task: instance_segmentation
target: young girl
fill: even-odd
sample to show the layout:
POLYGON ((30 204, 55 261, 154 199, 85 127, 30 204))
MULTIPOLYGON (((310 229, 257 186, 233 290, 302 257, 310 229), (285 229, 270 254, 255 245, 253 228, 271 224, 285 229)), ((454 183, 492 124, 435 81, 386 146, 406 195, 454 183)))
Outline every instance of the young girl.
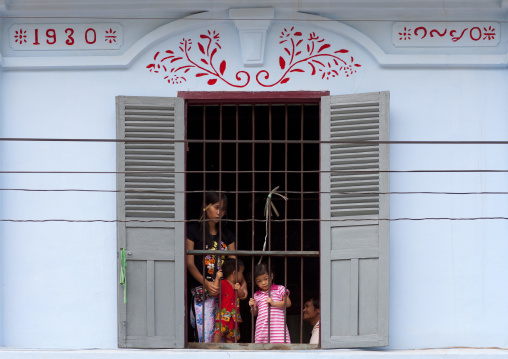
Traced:
POLYGON ((220 300, 220 307, 216 319, 214 337, 214 342, 219 343, 221 338, 224 337, 227 343, 233 343, 240 340, 240 334, 237 323, 242 322, 239 310, 239 300, 247 297, 247 291, 241 287, 244 277, 243 278, 244 265, 241 260, 231 259, 227 259, 222 266, 222 270, 216 273, 216 285, 219 286, 220 278, 225 278, 222 281, 220 300))
POLYGON ((284 319, 284 306, 288 307, 292 306, 289 297, 289 291, 283 286, 274 284, 270 285, 273 279, 273 271, 269 277, 268 268, 264 262, 256 266, 255 271, 255 281, 259 289, 249 301, 253 314, 257 316, 255 334, 255 343, 290 343, 290 339, 289 332, 284 319), (270 324, 268 320, 268 313, 270 313, 270 324))

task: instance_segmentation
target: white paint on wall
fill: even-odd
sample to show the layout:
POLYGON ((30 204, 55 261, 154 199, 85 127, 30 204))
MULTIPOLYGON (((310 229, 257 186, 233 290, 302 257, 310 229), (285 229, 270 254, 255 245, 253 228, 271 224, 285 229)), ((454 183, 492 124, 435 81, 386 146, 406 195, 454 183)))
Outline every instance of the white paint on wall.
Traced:
MULTIPOLYGON (((381 357, 385 359, 441 359, 481 359, 485 358, 494 359, 506 357, 506 350, 498 349, 461 349, 419 350, 383 351, 369 350, 353 350, 343 349, 339 350, 279 351, 280 350, 255 351, 206 350, 206 357, 210 359, 235 359, 239 358, 250 359, 257 358, 261 355, 268 358, 294 359, 303 357, 310 358, 317 357, 326 359, 330 358, 337 359, 368 359, 381 357)), ((112 359, 120 357, 124 359, 164 359, 170 356, 174 358, 203 358, 203 351, 197 350, 109 350, 29 350, 17 349, 13 350, 3 349, 0 353, 0 359, 24 359, 28 358, 33 359, 76 359, 112 359)))
MULTIPOLYGON (((507 220, 450 221, 446 220, 423 221, 395 221, 391 223, 390 266, 390 349, 439 348, 457 346, 480 347, 508 347, 507 265, 508 261, 507 220)), ((31 348, 117 348, 116 300, 116 229, 114 223, 72 223, 50 222, 20 223, 2 222, 0 228, 3 277, 0 302, 3 312, 3 344, 8 347, 31 348)), ((191 29, 142 49, 130 65, 122 69, 27 70, 5 71, 0 77, 1 137, 13 138, 115 139, 115 95, 175 96, 178 91, 235 91, 224 80, 208 86, 206 80, 193 74, 181 86, 170 85, 146 69, 156 52, 175 47, 183 37, 195 37, 207 30, 220 31, 223 48, 220 57, 228 60, 227 75, 243 68, 233 22, 191 29)), ((275 86, 269 90, 329 90, 332 95, 389 90, 391 100, 391 140, 432 140, 508 141, 507 121, 508 73, 501 68, 387 68, 379 65, 377 57, 352 39, 334 34, 332 26, 315 29, 335 46, 348 49, 361 66, 355 76, 323 80, 308 73, 293 73, 288 84, 275 86)), ((115 144, 106 142, 10 142, 1 142, 1 171, 52 171, 115 172, 115 144)), ((115 220, 115 192, 44 192, 4 191, 0 204, 1 218, 20 220, 60 219, 81 220, 115 220)), ((415 145, 391 145, 392 170, 461 170, 506 169, 508 145, 415 145)), ((456 195, 392 194, 391 199, 391 218, 441 218, 508 217, 507 195, 456 195)), ((392 173, 390 191, 485 192, 507 191, 508 179, 506 173, 392 173)), ((1 174, 2 188, 115 190, 115 174, 18 174, 1 174)), ((265 67, 272 76, 280 75, 279 57, 282 49, 274 39, 285 23, 277 23, 268 30, 265 67)), ((139 351, 114 351, 103 356, 139 355, 139 351)), ((267 90, 252 80, 242 91, 267 90)), ((314 30, 310 24, 297 23, 304 33, 314 30)), ((169 351, 172 355, 191 352, 169 351)), ((209 352, 221 357, 227 353, 209 352)), ((86 355, 79 351, 70 355, 86 355)), ((15 356, 30 355, 28 351, 15 356)))

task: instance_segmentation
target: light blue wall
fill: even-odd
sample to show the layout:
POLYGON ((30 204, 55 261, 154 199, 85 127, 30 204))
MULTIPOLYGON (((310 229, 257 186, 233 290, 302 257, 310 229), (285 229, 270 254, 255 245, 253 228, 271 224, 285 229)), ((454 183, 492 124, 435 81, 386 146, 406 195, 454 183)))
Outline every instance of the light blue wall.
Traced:
MULTIPOLYGON (((293 359, 318 357, 324 359, 369 359, 382 357, 384 359, 470 359, 500 359, 506 357, 506 351, 502 349, 477 349, 453 348, 451 349, 431 350, 415 350, 383 351, 342 349, 334 350, 289 350, 285 351, 275 350, 256 351, 206 350, 206 359, 254 359, 260 356, 267 358, 293 359)), ((124 359, 165 359, 169 357, 177 359, 182 358, 202 358, 205 353, 200 350, 127 350, 123 349, 111 350, 33 350, 0 348, 0 359, 32 359, 36 358, 45 359, 112 359, 120 357, 124 359)))
MULTIPOLYGON (((460 346, 475 347, 508 347, 508 283, 505 276, 508 271, 508 224, 506 220, 453 221, 445 220, 391 221, 390 266, 390 349, 436 348, 460 346)), ((0 227, 3 276, 0 302, 4 315, 3 344, 8 347, 35 348, 116 348, 116 228, 114 223, 52 222, 19 223, 3 222, 0 227)), ((391 98, 391 141, 473 141, 508 140, 507 118, 508 76, 505 68, 444 66, 400 67, 381 66, 365 46, 326 29, 298 23, 303 32, 316 31, 331 41, 336 48, 348 48, 361 67, 353 77, 326 80, 295 73, 288 84, 269 89, 281 91, 308 90, 329 90, 332 95, 389 90, 391 98)), ((126 68, 103 69, 92 66, 84 69, 20 69, 1 73, 2 138, 115 139, 115 95, 150 96, 175 96, 177 91, 228 91, 233 89, 221 81, 214 86, 206 85, 206 80, 192 76, 182 86, 169 85, 146 69, 156 52, 176 47, 182 36, 197 38, 207 27, 177 33, 142 50, 126 68)), ((47 192, 3 191, 0 210, 3 219, 38 220, 42 219, 111 220, 116 219, 114 174, 2 174, 0 180, 3 188, 104 190, 112 192, 47 192)), ((115 172, 115 144, 106 142, 3 142, 1 171, 60 171, 115 172)), ((460 170, 507 169, 508 145, 395 145, 391 146, 391 170, 460 170)), ((457 195, 391 194, 391 218, 436 218, 508 217, 507 195, 457 195)), ((392 173, 391 191, 483 192, 506 191, 508 179, 507 173, 392 173)), ((218 22, 212 28, 221 32, 222 58, 228 58, 228 71, 241 70, 237 33, 232 23, 218 22)), ((278 58, 281 54, 277 36, 286 23, 277 23, 270 28, 265 65, 274 75, 279 71, 278 58)), ((267 90, 253 82, 245 91, 267 90)))
MULTIPOLYGON (((3 250, 4 240, 5 236, 3 232, 4 228, 4 223, 0 221, 0 347, 2 347, 4 342, 4 311, 3 298, 4 288, 3 284, 4 260, 3 250)), ((2 95, 3 93, 1 83, 2 85, 3 77, 2 79, 3 72, 0 68, 0 137, 4 137, 3 132, 2 124, 6 123, 5 122, 2 110, 4 108, 2 100, 2 95)), ((5 161, 6 153, 4 147, 4 142, 0 140, 0 167, 2 167, 1 164, 5 161)), ((0 218, 5 218, 3 210, 4 206, 2 205, 2 201, 0 201, 0 218)), ((4 188, 3 180, 3 176, 0 176, 0 188, 4 188)))

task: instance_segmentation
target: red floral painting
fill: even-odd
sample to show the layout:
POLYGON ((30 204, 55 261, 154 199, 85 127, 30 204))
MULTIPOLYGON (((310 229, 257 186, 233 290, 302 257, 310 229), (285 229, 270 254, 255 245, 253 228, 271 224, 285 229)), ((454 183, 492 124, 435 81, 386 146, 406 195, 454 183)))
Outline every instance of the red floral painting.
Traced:
MULTIPOLYGON (((260 70, 253 77, 260 86, 269 87, 287 84, 293 76, 316 76, 323 80, 329 80, 340 76, 348 77, 356 73, 361 64, 356 64, 348 49, 332 49, 332 45, 314 32, 306 35, 292 27, 283 29, 279 36, 279 42, 281 53, 277 60, 280 70, 272 81, 269 70, 260 70)), ((232 87, 243 88, 251 82, 251 74, 244 70, 229 74, 226 59, 220 56, 221 46, 219 33, 210 29, 206 33, 201 34, 194 47, 192 39, 183 38, 177 49, 156 53, 153 58, 154 62, 146 66, 150 72, 163 75, 164 80, 173 85, 177 85, 187 81, 192 76, 203 78, 210 87, 220 81, 232 87)))

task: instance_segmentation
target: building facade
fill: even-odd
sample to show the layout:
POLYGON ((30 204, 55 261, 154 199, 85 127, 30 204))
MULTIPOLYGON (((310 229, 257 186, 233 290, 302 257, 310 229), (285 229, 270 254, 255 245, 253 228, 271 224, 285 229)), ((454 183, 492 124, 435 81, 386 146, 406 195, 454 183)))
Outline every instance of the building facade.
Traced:
MULTIPOLYGON (((33 355, 83 355, 78 349, 98 349, 84 354, 107 357, 117 355, 147 356, 168 355, 163 351, 131 351, 118 348, 186 348, 185 272, 184 224, 188 216, 189 136, 193 106, 314 105, 318 146, 317 158, 320 226, 318 231, 321 301, 324 314, 321 348, 373 347, 378 350, 357 352, 309 348, 314 355, 409 355, 404 350, 436 349, 418 355, 503 355, 508 344, 507 267, 508 257, 507 186, 508 10, 506 1, 382 2, 260 1, 236 4, 228 1, 191 2, 187 4, 117 2, 110 4, 70 1, 65 3, 11 0, 0 3, 2 31, 0 61, 0 188, 0 259, 0 358, 33 355), (163 180, 168 197, 148 198, 135 194, 147 184, 129 174, 171 171, 163 180), (135 149, 143 138, 155 146, 169 139, 173 146, 168 152, 171 161, 157 157, 159 149, 135 149), (124 304, 120 257, 122 248, 127 248, 127 286, 130 296, 124 304), (152 123, 159 118, 172 118, 169 132, 152 123), (139 124, 143 111, 157 112, 152 120, 139 124), (364 141, 373 147, 361 152, 353 146, 364 141), (446 352, 445 348, 471 348, 446 352)), ((202 351, 178 349, 172 355, 203 355, 202 351)), ((257 355, 232 349, 228 355, 257 355)), ((302 355, 290 350, 279 355, 302 355)), ((207 355, 226 355, 212 350, 207 355)), ((238 125, 246 117, 236 116, 238 125)))

